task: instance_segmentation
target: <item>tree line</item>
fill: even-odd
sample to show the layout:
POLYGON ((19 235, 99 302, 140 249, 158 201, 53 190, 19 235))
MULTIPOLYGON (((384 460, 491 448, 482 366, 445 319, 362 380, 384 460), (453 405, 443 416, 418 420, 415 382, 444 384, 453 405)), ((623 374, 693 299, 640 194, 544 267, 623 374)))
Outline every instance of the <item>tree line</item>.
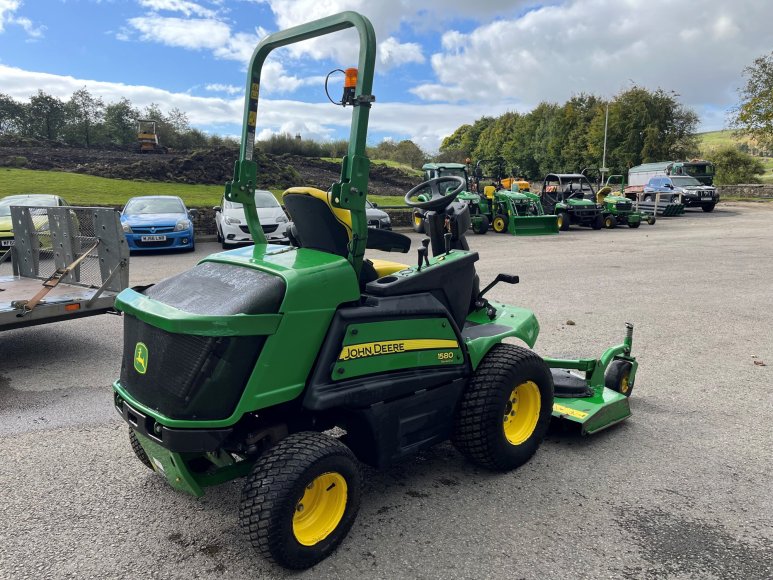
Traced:
POLYGON ((647 162, 687 158, 698 154, 698 142, 696 137, 697 115, 676 100, 676 95, 660 90, 652 91, 639 87, 632 87, 608 101, 593 95, 582 94, 573 97, 562 105, 544 102, 528 113, 509 112, 497 117, 482 117, 470 125, 462 125, 441 143, 439 159, 446 161, 462 161, 467 158, 477 159, 500 158, 513 171, 531 179, 537 179, 551 172, 579 172, 585 169, 600 169, 603 155, 605 119, 608 106, 608 120, 606 164, 612 173, 626 173, 629 167, 647 162))
POLYGON ((164 113, 157 104, 151 104, 143 109, 136 108, 126 97, 108 105, 100 98, 91 94, 85 87, 74 92, 69 99, 63 100, 40 90, 25 103, 0 92, 0 135, 9 135, 26 138, 59 142, 76 147, 97 148, 118 148, 133 149, 137 143, 137 123, 139 119, 156 120, 159 140, 166 147, 177 149, 187 149, 218 146, 235 142, 216 135, 210 135, 191 127, 186 113, 176 108, 164 113))

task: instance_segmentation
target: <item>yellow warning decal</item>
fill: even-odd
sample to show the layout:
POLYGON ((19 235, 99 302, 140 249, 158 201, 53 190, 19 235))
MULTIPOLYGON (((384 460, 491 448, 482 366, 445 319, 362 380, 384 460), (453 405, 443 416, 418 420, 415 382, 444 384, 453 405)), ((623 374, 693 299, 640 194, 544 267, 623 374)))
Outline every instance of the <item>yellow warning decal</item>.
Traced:
POLYGON ((256 112, 254 111, 250 111, 248 117, 248 126, 253 127, 257 126, 256 125, 256 112))
POLYGON ((562 415, 567 415, 579 419, 583 419, 587 417, 589 413, 585 412, 576 410, 569 407, 554 403, 553 408, 553 413, 558 413, 562 415))
POLYGON ((257 83, 251 83, 250 99, 257 99, 259 95, 259 84, 257 83))
POLYGON ((410 351, 439 349, 458 348, 460 344, 455 340, 433 339, 410 339, 408 340, 386 341, 373 342, 344 346, 339 356, 339 360, 343 361, 368 357, 401 353, 410 351))

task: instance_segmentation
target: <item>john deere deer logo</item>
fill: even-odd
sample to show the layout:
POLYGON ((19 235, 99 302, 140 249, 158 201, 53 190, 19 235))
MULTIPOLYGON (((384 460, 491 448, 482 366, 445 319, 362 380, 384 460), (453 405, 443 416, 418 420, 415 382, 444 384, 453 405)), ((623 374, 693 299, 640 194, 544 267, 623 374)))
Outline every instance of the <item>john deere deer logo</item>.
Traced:
POLYGON ((141 374, 145 374, 147 370, 148 360, 148 349, 146 345, 142 342, 138 342, 135 347, 134 360, 134 367, 137 372, 141 374))

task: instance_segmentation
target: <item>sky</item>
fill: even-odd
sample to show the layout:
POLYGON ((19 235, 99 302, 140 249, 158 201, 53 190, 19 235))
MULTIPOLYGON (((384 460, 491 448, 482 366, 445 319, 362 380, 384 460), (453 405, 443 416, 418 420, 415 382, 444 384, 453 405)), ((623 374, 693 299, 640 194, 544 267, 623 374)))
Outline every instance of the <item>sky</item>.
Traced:
MULTIPOLYGON (((431 154, 444 138, 465 122, 510 111, 526 112, 542 101, 561 103, 575 94, 591 93, 608 98, 634 85, 676 92, 680 101, 700 115, 700 131, 723 129, 728 112, 736 103, 744 67, 771 50, 772 0, 557 0, 545 2, 509 0, 0 0, 0 92, 25 101, 39 89, 65 100, 83 86, 108 103, 126 97, 139 109, 156 102, 164 111, 175 107, 187 113, 191 125, 213 134, 239 136, 247 67, 255 46, 267 34, 345 10, 359 11, 373 21, 378 45, 369 141, 411 139, 431 154)), ((356 65, 358 41, 352 29, 271 52, 262 73, 258 125, 259 137, 285 132, 319 140, 347 138, 351 111, 328 103, 323 79, 330 70, 356 65)))

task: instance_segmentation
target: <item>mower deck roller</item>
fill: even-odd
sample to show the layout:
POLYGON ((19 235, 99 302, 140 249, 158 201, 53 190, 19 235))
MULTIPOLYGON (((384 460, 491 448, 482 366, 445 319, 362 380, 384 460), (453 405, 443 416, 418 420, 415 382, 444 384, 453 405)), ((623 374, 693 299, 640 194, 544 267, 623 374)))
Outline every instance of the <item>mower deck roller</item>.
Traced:
POLYGON ((412 240, 398 233, 367 228, 366 212, 369 166, 365 151, 376 47, 373 25, 358 13, 346 12, 264 37, 256 49, 249 67, 241 147, 233 178, 226 186, 226 200, 242 203, 255 246, 210 255, 190 270, 148 287, 124 290, 115 303, 124 313, 124 353, 120 378, 113 384, 115 407, 129 426, 131 446, 140 462, 160 474, 175 488, 199 496, 210 486, 244 476, 239 513, 239 523, 254 549, 266 558, 288 568, 307 569, 330 555, 347 535, 357 515, 363 488, 359 461, 381 469, 447 439, 469 460, 488 470, 508 471, 525 464, 538 450, 554 413, 553 380, 548 364, 532 350, 539 333, 539 323, 531 310, 487 300, 486 293, 497 283, 517 284, 519 277, 503 273, 482 289, 476 270, 477 253, 470 251, 465 235, 471 224, 469 205, 456 200, 465 182, 456 176, 428 180, 405 195, 407 204, 422 211, 427 233, 411 265, 366 258, 366 249, 407 253, 412 240), (341 104, 353 107, 348 153, 343 157, 340 178, 326 191, 308 187, 289 188, 283 196, 293 222, 289 230, 291 247, 267 244, 255 206, 256 163, 253 159, 261 68, 272 49, 352 27, 356 28, 360 41, 358 69, 347 69, 341 104), (335 427, 347 433, 339 439, 326 433, 335 427), (504 343, 508 337, 521 345, 504 343))

